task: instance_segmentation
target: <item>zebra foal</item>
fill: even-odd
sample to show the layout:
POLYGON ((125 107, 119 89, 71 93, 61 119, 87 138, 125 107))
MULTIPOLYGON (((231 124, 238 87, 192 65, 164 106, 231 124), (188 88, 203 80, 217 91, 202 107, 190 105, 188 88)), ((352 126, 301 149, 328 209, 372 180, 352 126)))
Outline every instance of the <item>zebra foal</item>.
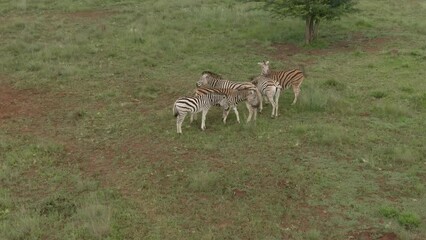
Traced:
MULTIPOLYGON (((231 108, 233 109, 235 114, 237 118, 237 122, 240 123, 239 114, 237 108, 238 103, 245 101, 247 107, 249 111, 249 115, 247 119, 248 123, 254 115, 254 119, 256 120, 256 113, 253 109, 258 107, 259 103, 257 96, 256 89, 250 88, 242 89, 238 90, 227 88, 216 88, 200 87, 195 90, 195 96, 205 95, 211 93, 221 93, 226 95, 228 100, 229 105, 229 109, 223 111, 223 122, 226 124, 227 117, 231 108)), ((191 117, 192 120, 192 114, 191 117)))
MULTIPOLYGON (((270 70, 269 61, 264 61, 258 63, 261 67, 262 68, 261 75, 270 78, 279 83, 279 84, 282 88, 284 90, 292 86, 292 87, 294 94, 294 99, 292 103, 293 106, 297 101, 297 99, 300 93, 300 87, 304 79, 304 73, 300 70, 296 69, 285 71, 272 71, 270 70)), ((301 65, 302 69, 303 71, 303 65, 301 65)))
MULTIPOLYGON (((261 104, 262 100, 261 95, 256 86, 249 82, 234 82, 224 79, 219 75, 210 71, 203 71, 200 78, 195 85, 198 87, 205 87, 219 89, 231 89, 239 91, 246 90, 252 90, 255 94, 251 91, 249 95, 247 92, 241 92, 233 96, 235 98, 243 97, 236 102, 238 102, 246 100, 246 105, 249 111, 249 117, 247 118, 247 122, 251 121, 252 116, 254 115, 254 120, 256 120, 257 112, 257 107, 261 104), (240 95, 237 97, 238 94, 240 95)), ((239 118, 238 113, 236 106, 232 108, 237 116, 237 120, 239 123, 239 118)), ((226 117, 224 117, 225 123, 226 121, 226 117)))
MULTIPOLYGON (((254 78, 251 82, 252 83, 256 85, 258 89, 261 93, 264 96, 268 99, 272 106, 272 112, 271 117, 277 117, 278 115, 278 105, 280 93, 282 88, 277 82, 270 78, 262 76, 259 76, 254 78)), ((263 108, 263 104, 261 102, 260 105, 259 111, 262 112, 263 108)))
POLYGON ((182 133, 182 124, 185 118, 188 113, 195 113, 202 112, 202 118, 201 129, 205 131, 205 121, 207 113, 211 107, 217 104, 221 106, 226 110, 229 110, 229 105, 228 100, 225 94, 210 93, 205 95, 192 97, 182 97, 176 100, 173 107, 173 113, 176 118, 177 133, 182 133))

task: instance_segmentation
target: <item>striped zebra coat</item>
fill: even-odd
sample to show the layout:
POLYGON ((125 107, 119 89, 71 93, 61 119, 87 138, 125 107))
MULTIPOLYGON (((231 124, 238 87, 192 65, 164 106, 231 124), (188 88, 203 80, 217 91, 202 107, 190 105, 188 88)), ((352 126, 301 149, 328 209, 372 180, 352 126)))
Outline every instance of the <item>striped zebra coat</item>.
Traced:
MULTIPOLYGON (((296 69, 285 71, 271 71, 269 65, 269 61, 258 62, 262 69, 261 74, 266 77, 268 77, 279 83, 283 90, 287 89, 291 86, 293 90, 294 94, 294 99, 292 103, 293 106, 297 101, 298 97, 300 93, 300 87, 304 79, 304 73, 300 70, 296 69)), ((303 70, 303 65, 302 68, 303 70)))
POLYGON ((222 76, 212 72, 208 71, 203 71, 202 75, 196 84, 197 87, 204 87, 217 88, 230 89, 234 89, 238 90, 250 88, 256 88, 252 83, 248 82, 234 82, 227 80, 223 79, 222 76))
MULTIPOLYGON (((249 101, 246 102, 246 105, 249 111, 249 117, 247 120, 247 122, 251 120, 252 112, 254 112, 254 119, 256 120, 257 111, 257 107, 261 105, 262 99, 261 94, 255 85, 249 82, 234 82, 224 79, 219 75, 210 71, 203 71, 200 78, 195 85, 198 87, 204 87, 222 89, 228 89, 241 90, 250 89, 255 91, 256 95, 252 95, 248 96, 249 101)), ((233 107, 234 111, 237 109, 233 107)))
POLYGON ((207 113, 211 107, 217 104, 221 106, 228 111, 229 109, 229 105, 228 100, 225 94, 210 93, 205 95, 192 97, 182 97, 176 100, 173 107, 173 114, 176 118, 177 133, 182 133, 182 129, 181 127, 183 122, 185 118, 188 113, 195 113, 202 112, 202 118, 201 129, 205 131, 205 121, 207 113))
MULTIPOLYGON (((245 101, 247 107, 249 111, 249 115, 246 122, 250 122, 254 112, 254 118, 256 121, 256 115, 257 115, 255 110, 252 110, 259 106, 258 96, 256 90, 251 88, 237 90, 233 89, 225 88, 211 88, 202 87, 195 89, 195 96, 205 95, 211 93, 222 93, 226 95, 228 99, 229 106, 229 110, 223 110, 223 122, 226 123, 227 117, 231 108, 233 109, 235 113, 237 118, 237 122, 240 123, 239 114, 237 108, 238 103, 245 101)), ((191 117, 192 119, 192 114, 191 117)))
MULTIPOLYGON (((278 115, 278 108, 279 98, 282 87, 275 81, 267 77, 263 76, 259 76, 254 78, 251 82, 256 85, 259 90, 264 97, 268 99, 272 106, 272 112, 271 117, 277 117, 278 115)), ((261 103, 259 111, 262 112, 263 108, 263 107, 261 103)))

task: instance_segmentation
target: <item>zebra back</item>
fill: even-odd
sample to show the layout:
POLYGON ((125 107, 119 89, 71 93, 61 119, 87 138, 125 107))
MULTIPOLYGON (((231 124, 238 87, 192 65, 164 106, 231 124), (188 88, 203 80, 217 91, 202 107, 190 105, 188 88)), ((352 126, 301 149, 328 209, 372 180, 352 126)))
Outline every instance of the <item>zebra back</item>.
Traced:
POLYGON ((205 95, 196 96, 192 97, 181 97, 175 101, 173 109, 173 113, 176 118, 179 115, 184 112, 189 113, 187 112, 195 113, 209 108, 214 105, 218 104, 224 99, 226 99, 226 95, 222 93, 209 93, 205 95))
POLYGON ((202 75, 197 83, 197 86, 200 87, 220 88, 224 88, 224 89, 228 88, 233 89, 237 89, 237 90, 255 87, 252 83, 248 82, 234 82, 227 80, 223 79, 220 75, 209 71, 205 71, 201 73, 203 74, 202 75))
POLYGON ((254 84, 258 86, 257 87, 262 94, 265 94, 267 90, 268 91, 272 90, 275 91, 275 89, 279 88, 280 89, 282 88, 277 81, 276 81, 271 78, 263 76, 259 76, 252 79, 254 80, 250 81, 254 84))
POLYGON ((264 61, 258 63, 261 67, 262 68, 261 75, 267 77, 268 77, 278 82, 282 87, 284 89, 289 88, 287 87, 292 86, 299 87, 300 86, 304 79, 304 66, 300 64, 302 71, 298 69, 294 69, 286 71, 272 71, 270 70, 269 61, 264 61))
POLYGON ((263 75, 270 78, 278 82, 282 87, 282 88, 286 89, 291 86, 300 86, 304 79, 304 75, 302 71, 297 69, 292 69, 294 70, 282 71, 276 71, 272 72, 272 70, 269 74, 263 75))
POLYGON ((223 94, 228 95, 237 90, 225 88, 214 88, 204 87, 200 87, 194 90, 194 95, 197 96, 205 95, 211 93, 223 94))

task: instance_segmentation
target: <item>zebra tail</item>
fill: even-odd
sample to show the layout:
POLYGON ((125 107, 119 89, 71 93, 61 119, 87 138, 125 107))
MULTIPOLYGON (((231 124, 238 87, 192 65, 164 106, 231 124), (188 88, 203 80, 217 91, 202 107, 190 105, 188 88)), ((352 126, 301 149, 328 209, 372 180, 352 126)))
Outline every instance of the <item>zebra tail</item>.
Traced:
POLYGON ((179 115, 178 110, 177 112, 176 104, 174 104, 173 109, 173 114, 175 118, 179 115))

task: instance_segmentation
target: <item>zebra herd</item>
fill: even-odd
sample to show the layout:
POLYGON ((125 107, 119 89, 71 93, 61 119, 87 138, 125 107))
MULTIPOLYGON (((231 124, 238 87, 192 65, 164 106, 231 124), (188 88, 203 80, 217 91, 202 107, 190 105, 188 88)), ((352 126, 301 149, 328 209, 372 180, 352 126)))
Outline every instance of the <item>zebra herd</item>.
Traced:
POLYGON ((201 129, 205 131, 205 121, 207 113, 212 106, 219 106, 223 108, 223 121, 225 124, 228 114, 232 108, 239 124, 240 121, 237 104, 244 101, 249 112, 247 122, 251 122, 252 117, 255 121, 257 116, 257 111, 261 112, 263 108, 263 103, 262 96, 272 104, 272 112, 271 117, 278 117, 278 103, 281 90, 293 87, 294 99, 291 105, 295 104, 300 93, 300 87, 304 79, 304 75, 302 71, 297 69, 286 71, 271 71, 269 67, 269 61, 258 62, 261 67, 261 75, 252 78, 250 82, 234 82, 224 79, 218 74, 208 71, 202 72, 200 79, 197 81, 194 96, 188 97, 181 97, 175 101, 173 108, 173 113, 176 118, 177 133, 182 133, 182 124, 187 114, 191 114, 190 122, 192 122, 198 112, 202 112, 202 118, 201 129))

